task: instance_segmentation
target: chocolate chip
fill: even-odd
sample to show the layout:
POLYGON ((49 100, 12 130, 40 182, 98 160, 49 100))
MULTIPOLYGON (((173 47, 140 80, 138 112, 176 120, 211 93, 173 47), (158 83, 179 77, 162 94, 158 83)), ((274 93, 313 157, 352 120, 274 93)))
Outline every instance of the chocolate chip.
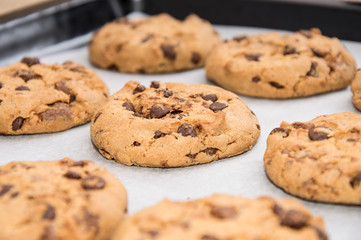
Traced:
POLYGON ((292 126, 297 129, 301 128, 304 129, 309 130, 315 127, 316 126, 312 123, 308 123, 296 122, 291 124, 293 125, 292 126))
POLYGON ((163 52, 163 56, 166 58, 167 58, 171 60, 175 60, 176 56, 176 54, 174 50, 175 46, 173 45, 161 45, 160 47, 163 52))
POLYGON ((48 204, 47 208, 43 214, 42 219, 45 220, 54 220, 56 216, 55 208, 53 206, 49 205, 48 204))
POLYGON ((314 229, 317 235, 319 240, 328 240, 328 238, 325 232, 316 226, 315 225, 311 225, 311 228, 314 229))
POLYGON ((66 82, 65 80, 61 80, 57 82, 56 82, 54 86, 56 90, 57 90, 61 91, 67 94, 71 94, 70 93, 72 89, 71 89, 66 86, 66 82))
POLYGON ((206 148, 206 149, 199 151, 202 152, 206 153, 206 154, 211 156, 215 154, 219 149, 215 148, 206 148))
POLYGON ((144 43, 150 40, 154 37, 154 34, 149 34, 144 38, 143 38, 141 42, 144 43))
POLYGON ((170 113, 173 115, 179 114, 184 112, 181 110, 174 110, 170 113))
POLYGON ((320 50, 313 48, 311 48, 312 51, 315 56, 322 58, 323 58, 328 54, 325 52, 321 52, 320 50))
POLYGON ((246 35, 240 35, 238 36, 233 37, 233 41, 240 42, 248 38, 247 37, 246 35))
POLYGON ((36 79, 41 78, 41 76, 36 74, 29 70, 23 69, 16 71, 14 75, 15 77, 19 77, 23 79, 26 82, 32 79, 36 79))
POLYGON ((0 195, 0 197, 4 195, 8 192, 13 188, 13 185, 11 185, 5 184, 1 186, 0 195))
POLYGON ((157 104, 154 104, 151 108, 150 113, 150 117, 153 118, 161 118, 167 115, 170 111, 167 107, 157 104))
POLYGON ((76 99, 76 95, 75 94, 71 94, 69 97, 69 103, 71 103, 75 101, 76 99))
POLYGON ((84 189, 89 190, 102 189, 104 188, 106 183, 105 183, 104 179, 98 176, 93 175, 89 175, 82 180, 81 185, 84 189))
POLYGON ((154 237, 158 236, 159 232, 155 230, 151 230, 147 232, 149 233, 148 234, 152 237, 154 238, 154 237))
POLYGON ((24 63, 30 67, 37 64, 40 64, 40 62, 38 58, 34 57, 35 58, 31 57, 23 57, 21 60, 22 63, 24 63))
POLYGON ((195 159, 198 154, 198 153, 193 154, 189 153, 189 154, 184 155, 188 157, 191 159, 195 159))
POLYGON ((95 123, 102 113, 103 112, 98 112, 95 116, 93 122, 94 123, 95 123))
POLYGON ((163 137, 167 134, 162 132, 158 130, 156 132, 155 130, 154 138, 157 139, 161 137, 163 137))
POLYGON ((361 178, 361 173, 360 171, 357 175, 350 180, 350 184, 352 188, 354 188, 358 186, 359 184, 360 186, 361 178))
POLYGON ((0 90, 3 86, 3 85, 0 81, 0 90))
POLYGON ((279 89, 283 89, 285 87, 277 82, 272 81, 268 83, 270 84, 270 85, 275 88, 279 89))
POLYGON ((201 58, 200 54, 194 52, 192 53, 191 62, 194 64, 198 64, 200 62, 201 58))
POLYGON ((247 60, 252 61, 257 61, 257 62, 259 61, 259 57, 262 55, 258 53, 255 54, 251 53, 250 54, 246 54, 245 56, 247 60))
POLYGON ((312 32, 309 30, 299 30, 299 33, 306 37, 307 38, 312 38, 312 32))
MULTIPOLYGON (((86 161, 79 161, 75 162, 70 166, 75 167, 80 166, 78 167, 83 167, 88 164, 87 163, 86 161)), ((101 115, 101 112, 100 113, 101 115)))
POLYGON ((146 90, 145 86, 139 84, 133 91, 133 94, 138 94, 136 93, 142 92, 146 90))
POLYGON ((163 94, 165 98, 168 98, 173 95, 173 92, 169 90, 163 90, 163 94))
POLYGON ((350 138, 345 141, 352 142, 356 142, 358 140, 356 139, 350 138))
POLYGON ((24 122, 25 118, 21 117, 18 117, 13 121, 12 126, 12 130, 15 131, 21 128, 24 122))
POLYGON ((4 100, 0 100, 0 106, 1 104, 3 101, 4 100))
POLYGON ((129 102, 125 102, 121 105, 126 108, 126 110, 130 111, 135 112, 135 109, 133 104, 129 102))
POLYGON ((20 86, 14 89, 17 91, 30 91, 30 89, 28 87, 24 86, 20 86))
POLYGON ((292 47, 288 45, 287 44, 284 48, 283 53, 283 55, 288 55, 295 54, 297 53, 296 48, 292 47))
POLYGON ((310 140, 315 141, 319 141, 324 140, 329 138, 327 133, 326 132, 318 131, 315 130, 321 127, 314 127, 312 128, 308 131, 308 135, 310 139, 310 140))
POLYGON ((10 197, 12 198, 16 198, 19 194, 19 192, 15 192, 11 194, 10 197))
POLYGON ((273 133, 278 133, 278 132, 282 133, 284 139, 285 138, 289 136, 289 130, 284 128, 279 127, 281 128, 276 128, 271 131, 270 135, 275 134, 273 133))
POLYGON ((260 77, 256 76, 252 78, 252 81, 256 83, 260 81, 260 77))
POLYGON ((80 179, 82 178, 80 174, 76 172, 69 170, 63 175, 63 176, 70 179, 80 179))
POLYGON ((158 89, 160 87, 160 83, 157 81, 152 81, 150 87, 153 88, 158 89))
POLYGON ((214 217, 221 219, 234 218, 237 216, 237 211, 232 207, 216 206, 212 206, 211 209, 210 214, 214 217))
POLYGON ((95 215, 89 211, 86 207, 84 210, 84 214, 83 223, 85 223, 86 227, 86 228, 89 232, 90 230, 94 231, 95 235, 97 235, 99 231, 99 216, 95 215))
POLYGON ((207 235, 202 235, 201 240, 219 240, 219 238, 215 237, 216 236, 205 234, 207 235))
POLYGON ((181 133, 183 137, 187 136, 196 137, 197 135, 197 133, 192 124, 186 123, 184 123, 178 128, 177 133, 181 133))
POLYGON ((259 124, 256 124, 257 129, 260 130, 261 128, 259 124))
POLYGON ((213 102, 209 107, 212 111, 216 113, 223 110, 223 109, 228 107, 228 105, 224 103, 218 102, 213 102))
POLYGON ((206 95, 201 95, 202 99, 204 99, 206 101, 210 101, 214 102, 218 100, 218 97, 214 94, 210 94, 206 95))
POLYGON ((312 62, 309 70, 306 74, 306 76, 318 77, 316 76, 318 76, 316 70, 317 64, 318 66, 317 62, 312 62))
POLYGON ((140 146, 141 144, 139 142, 135 141, 133 142, 133 146, 140 146))
POLYGON ((39 114, 40 119, 43 121, 50 121, 54 120, 59 117, 61 117, 72 118, 72 114, 68 105, 69 104, 61 103, 54 103, 51 108, 39 114))
POLYGON ((49 225, 44 228, 44 232, 42 234, 40 238, 40 240, 57 240, 57 239, 53 225, 49 225))
POLYGON ((286 226, 295 229, 300 229, 308 225, 309 217, 309 216, 305 214, 292 209, 290 210, 285 210, 277 204, 275 204, 274 207, 273 211, 277 216, 280 222, 280 225, 286 226))
POLYGON ((118 67, 116 66, 118 65, 112 64, 107 67, 108 70, 119 71, 118 67))

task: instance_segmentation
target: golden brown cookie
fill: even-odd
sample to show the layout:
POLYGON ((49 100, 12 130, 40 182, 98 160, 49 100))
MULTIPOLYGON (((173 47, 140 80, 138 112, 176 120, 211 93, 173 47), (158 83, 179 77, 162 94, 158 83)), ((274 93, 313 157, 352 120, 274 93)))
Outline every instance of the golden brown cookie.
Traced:
POLYGON ((266 172, 270 180, 285 191, 302 198, 315 201, 361 205, 361 115, 349 112, 320 116, 308 122, 297 122, 290 124, 283 121, 279 128, 275 128, 268 137, 267 144, 267 149, 264 156, 264 163, 266 172))
POLYGON ((356 74, 355 78, 352 82, 351 87, 351 89, 353 93, 353 103, 355 107, 361 111, 361 69, 359 69, 356 74))
POLYGON ((307 96, 332 91, 343 88, 349 85, 355 74, 356 64, 354 59, 337 38, 329 38, 322 35, 318 29, 313 29, 308 31, 304 30, 291 34, 282 35, 276 32, 250 36, 242 36, 236 37, 232 40, 219 45, 212 51, 206 63, 206 71, 208 78, 221 86, 225 88, 244 95, 267 98, 291 98, 307 96))
POLYGON ((56 64, 52 65, 41 64, 38 58, 33 58, 25 57, 18 63, 0 69, 0 134, 8 134, 13 135, 54 132, 61 131, 88 122, 96 110, 106 101, 108 94, 108 90, 105 84, 94 71, 90 70, 79 64, 71 62, 66 62, 61 65, 56 64))
POLYGON ((252 148, 260 134, 260 126, 256 117, 248 107, 237 95, 217 87, 197 84, 167 83, 152 82, 149 89, 137 82, 129 81, 121 90, 114 94, 108 102, 93 117, 91 123, 91 137, 93 142, 103 156, 123 164, 153 167, 171 167, 186 166, 210 162, 222 158, 233 156, 244 152, 252 148))
POLYGON ((117 179, 103 167, 97 165, 90 161, 74 161, 68 158, 57 161, 13 162, 0 167, 0 240, 53 240, 57 239, 88 240, 108 240, 113 233, 116 227, 123 218, 127 203, 127 197, 125 189, 117 179))
POLYGON ((155 206, 142 210, 124 221, 113 236, 112 240, 136 240, 140 239, 145 240, 182 240, 186 239, 191 240, 257 240, 261 239, 274 240, 302 240, 306 239, 311 240, 327 240, 327 236, 325 232, 322 218, 312 216, 308 210, 301 204, 291 199, 279 200, 273 199, 269 197, 262 197, 255 199, 249 199, 236 196, 222 195, 213 195, 213 196, 193 201, 185 202, 173 202, 168 200, 164 200, 155 206))
POLYGON ((144 73, 150 73, 173 72, 188 69, 198 68, 203 66, 206 58, 211 50, 216 44, 220 43, 220 38, 210 23, 200 18, 194 14, 189 15, 184 21, 180 21, 165 13, 139 20, 128 21, 124 18, 116 20, 103 26, 99 31, 95 33, 89 45, 89 53, 91 62, 102 68, 113 69, 121 72, 144 73))

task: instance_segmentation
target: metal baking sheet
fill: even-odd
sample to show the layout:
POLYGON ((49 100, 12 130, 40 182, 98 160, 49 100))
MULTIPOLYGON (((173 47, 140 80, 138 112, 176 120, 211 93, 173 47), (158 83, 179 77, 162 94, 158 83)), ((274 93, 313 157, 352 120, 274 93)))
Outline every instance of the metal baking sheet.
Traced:
MULTIPOLYGON (((0 164, 2 165, 11 161, 26 160, 57 160, 64 157, 68 157, 78 160, 88 159, 107 167, 125 186, 127 190, 129 203, 128 207, 130 215, 144 208, 155 204, 165 198, 181 201, 205 197, 217 193, 225 193, 253 198, 258 196, 267 195, 278 198, 293 197, 273 185, 267 178, 264 171, 263 158, 266 147, 266 140, 269 132, 283 121, 291 122, 300 121, 308 121, 320 115, 349 111, 360 113, 352 105, 352 95, 349 87, 339 91, 305 98, 285 100, 277 100, 263 99, 240 96, 256 114, 260 122, 262 130, 260 138, 253 149, 241 155, 206 164, 188 167, 167 169, 134 167, 125 166, 103 158, 92 145, 90 137, 90 123, 58 133, 17 136, 0 136, 0 164)), ((83 43, 89 40, 90 34, 36 53, 30 52, 23 55, 40 55, 42 63, 61 63, 68 60, 78 62, 95 70, 109 87, 111 94, 117 92, 128 80, 135 80, 147 86, 154 80, 168 82, 173 82, 213 84, 206 79, 205 69, 199 69, 168 74, 150 75, 126 74, 103 70, 92 66, 88 60, 87 47, 83 43)), ((323 216, 330 239, 336 240, 353 239, 360 239, 359 230, 361 223, 361 207, 318 203, 298 199, 311 209, 313 214, 323 216)), ((224 39, 229 39, 235 35, 246 34, 253 34, 272 31, 267 29, 232 26, 215 26, 224 39)), ((361 62, 361 42, 342 41, 356 59, 359 67, 361 62)))

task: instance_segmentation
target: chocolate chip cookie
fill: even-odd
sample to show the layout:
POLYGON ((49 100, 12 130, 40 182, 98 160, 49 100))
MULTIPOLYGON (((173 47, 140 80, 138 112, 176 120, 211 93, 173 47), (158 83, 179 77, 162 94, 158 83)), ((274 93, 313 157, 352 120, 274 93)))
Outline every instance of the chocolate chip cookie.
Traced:
POLYGON ((270 134, 267 141, 267 149, 264 156, 264 163, 266 172, 270 180, 285 191, 308 200, 336 203, 353 204, 361 205, 361 115, 349 112, 320 116, 308 122, 297 122, 290 124, 283 121, 279 128, 275 128, 270 134))
POLYGON ((91 137, 94 144, 103 156, 123 164, 152 167, 171 167, 186 166, 210 162, 219 159, 239 154, 252 148, 260 134, 260 126, 255 115, 237 95, 217 87, 206 85, 194 85, 178 83, 167 83, 151 82, 149 89, 135 81, 129 81, 121 90, 114 94, 108 102, 93 117, 91 123, 91 137))
POLYGON ((104 82, 99 78, 95 72, 79 64, 71 62, 66 62, 61 65, 56 64, 52 65, 41 64, 38 58, 33 58, 25 57, 19 62, 9 66, 0 69, 0 134, 6 134, 13 135, 54 132, 61 131, 88 122, 96 110, 104 103, 108 96, 108 90, 104 82))
POLYGON ((171 72, 202 67, 211 49, 221 41, 219 36, 210 23, 200 18, 194 14, 189 15, 184 21, 180 21, 165 13, 139 20, 130 21, 125 18, 119 19, 105 25, 99 31, 95 33, 89 45, 90 60, 94 64, 102 68, 110 69, 122 72, 141 73, 154 73, 171 72))
POLYGON ((359 69, 356 74, 355 78, 352 82, 351 87, 351 89, 353 93, 353 103, 355 107, 361 111, 361 69, 359 69))
POLYGON ((158 204, 141 211, 132 216, 123 222, 113 236, 112 240, 134 240, 138 239, 147 240, 166 240, 170 239, 175 240, 208 240, 271 239, 284 240, 295 239, 302 240, 306 239, 313 240, 327 240, 327 236, 325 232, 322 218, 312 216, 308 210, 301 204, 291 199, 279 200, 273 199, 269 197, 262 197, 255 199, 249 199, 237 196, 221 195, 213 195, 213 196, 193 201, 185 202, 173 202, 168 200, 164 200, 158 204))
POLYGON ((117 179, 103 167, 97 165, 90 161, 74 161, 68 158, 57 161, 13 162, 0 167, 0 240, 18 240, 22 239, 33 240, 49 240, 62 239, 85 240, 107 240, 113 233, 116 227, 123 218, 127 202, 127 197, 125 189, 117 179))
POLYGON ((208 78, 223 87, 244 95, 266 98, 289 98, 302 97, 332 91, 343 88, 349 85, 355 74, 356 64, 354 59, 337 38, 329 38, 322 35, 318 29, 312 29, 310 30, 302 30, 293 34, 288 34, 282 35, 278 32, 274 32, 251 36, 239 36, 218 46, 211 53, 206 63, 206 71, 208 78))

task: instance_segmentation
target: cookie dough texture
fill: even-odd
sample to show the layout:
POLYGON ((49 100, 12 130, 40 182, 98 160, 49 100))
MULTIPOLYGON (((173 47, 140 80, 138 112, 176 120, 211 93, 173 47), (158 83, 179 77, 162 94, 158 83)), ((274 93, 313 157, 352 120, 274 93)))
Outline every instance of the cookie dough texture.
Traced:
POLYGON ((116 20, 103 26, 99 31, 95 33, 89 45, 90 61, 101 68, 113 69, 121 72, 142 73, 152 73, 171 72, 202 67, 209 52, 221 41, 219 36, 210 23, 193 14, 189 15, 184 21, 180 21, 165 13, 139 20, 128 21, 124 18, 116 20))
POLYGON ((312 216, 308 210, 301 204, 291 199, 279 200, 273 199, 269 197, 262 197, 255 199, 248 199, 236 196, 220 195, 213 195, 213 196, 193 201, 185 202, 173 202, 165 199, 161 203, 143 210, 137 213, 123 222, 114 235, 113 240, 169 240, 167 239, 180 240, 186 239, 193 240, 256 240, 260 239, 277 240, 299 239, 320 240, 326 240, 327 236, 325 232, 322 218, 312 216))
POLYGON ((264 34, 249 36, 240 36, 236 37, 232 40, 222 43, 212 51, 206 63, 207 78, 225 88, 244 95, 266 98, 289 98, 302 97, 332 91, 343 88, 349 85, 355 74, 356 64, 354 59, 337 38, 329 38, 322 35, 318 29, 302 30, 293 34, 283 35, 277 32, 273 32, 264 34))
POLYGON ((166 83, 152 82, 150 88, 145 87, 137 82, 129 81, 121 90, 114 94, 108 102, 93 117, 91 123, 91 137, 93 142, 103 156, 123 164, 153 167, 172 167, 185 166, 210 162, 219 159, 239 154, 252 148, 260 134, 260 126, 255 115, 239 97, 232 93, 214 86, 176 83, 166 83))
POLYGON ((107 240, 114 232, 115 228, 123 218, 126 207, 127 197, 125 189, 119 181, 103 167, 97 165, 90 161, 74 161, 68 158, 57 161, 13 162, 0 167, 0 240, 69 240, 107 240))
POLYGON ((356 74, 355 78, 352 82, 351 87, 353 94, 353 103, 355 107, 361 111, 361 70, 359 69, 356 74))
POLYGON ((41 64, 37 58, 29 58, 25 57, 22 61, 0 69, 0 134, 5 134, 14 135, 53 132, 61 131, 88 122, 94 113, 106 100, 108 95, 108 90, 104 82, 93 71, 73 62, 66 62, 60 65, 56 64, 52 65, 41 64))
POLYGON ((361 205, 361 137, 360 133, 361 129, 361 115, 349 112, 320 116, 308 122, 296 122, 292 124, 282 122, 279 128, 275 128, 268 137, 267 144, 267 148, 264 157, 264 163, 266 172, 269 178, 275 185, 292 194, 309 200, 334 203, 355 204, 361 205))

